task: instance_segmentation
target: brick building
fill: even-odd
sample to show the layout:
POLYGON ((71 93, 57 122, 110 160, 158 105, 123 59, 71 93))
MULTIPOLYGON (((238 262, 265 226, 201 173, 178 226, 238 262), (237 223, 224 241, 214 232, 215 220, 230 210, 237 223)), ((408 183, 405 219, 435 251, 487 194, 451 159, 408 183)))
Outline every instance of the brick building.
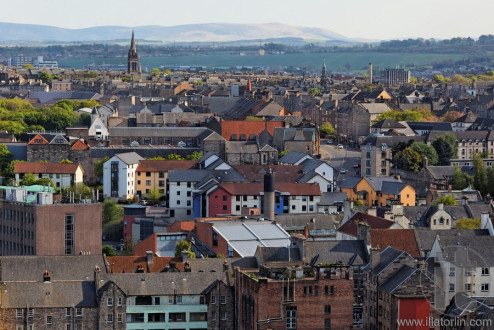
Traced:
POLYGON ((4 191, 5 197, 0 202, 1 209, 0 214, 0 255, 75 255, 81 252, 96 254, 101 253, 102 245, 102 228, 101 224, 102 212, 101 204, 94 203, 84 204, 53 204, 52 193, 35 191, 35 187, 16 188, 12 187, 4 191))
POLYGON ((277 262, 267 266, 261 265, 259 272, 243 271, 237 268, 235 272, 236 308, 237 329, 271 329, 275 330, 288 329, 353 329, 353 274, 351 265, 335 264, 327 266, 301 267, 289 262, 277 262))

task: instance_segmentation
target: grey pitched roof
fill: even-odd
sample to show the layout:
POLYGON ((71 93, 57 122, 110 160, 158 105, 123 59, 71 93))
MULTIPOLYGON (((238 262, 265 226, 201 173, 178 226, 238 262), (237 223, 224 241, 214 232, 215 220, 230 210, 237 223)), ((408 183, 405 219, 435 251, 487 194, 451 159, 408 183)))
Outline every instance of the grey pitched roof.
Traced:
POLYGON ((140 160, 141 160, 145 159, 135 152, 127 152, 129 153, 116 154, 115 156, 117 157, 123 162, 128 165, 134 164, 138 164, 140 160))
POLYGON ((380 263, 370 271, 375 275, 378 275, 392 264, 400 257, 405 254, 409 257, 411 258, 406 252, 395 249, 389 246, 381 252, 380 259, 380 263))
POLYGON ((106 278, 114 282, 126 295, 131 296, 169 295, 196 295, 203 294, 214 281, 221 280, 225 275, 221 272, 185 272, 181 273, 173 272, 166 272, 166 273, 112 274, 107 275, 106 278))
POLYGON ((406 183, 399 182, 395 182, 384 181, 382 184, 380 192, 382 193, 395 195, 399 195, 401 192, 407 185, 406 183))
POLYGON ((310 214, 281 214, 276 216, 276 219, 283 228, 288 231, 301 231, 305 227, 307 223, 310 223, 310 230, 335 230, 341 221, 343 215, 316 214, 312 213, 310 214), (312 219, 315 219, 315 222, 311 222, 312 219))
POLYGON ((372 128, 391 129, 397 129, 395 128, 401 129, 405 128, 405 126, 392 119, 386 119, 378 122, 373 125, 372 124, 372 128))
POLYGON ((397 183, 401 183, 403 182, 399 179, 394 178, 396 177, 365 177, 365 179, 373 189, 377 192, 381 192, 383 188, 384 187, 385 187, 391 191, 395 191, 401 187, 400 192, 406 185, 407 184, 401 185, 396 185, 397 183))
POLYGON ((26 308, 27 305, 31 308, 70 307, 97 307, 96 293, 94 281, 54 281, 46 283, 42 282, 12 282, 4 281, 5 285, 2 286, 2 308, 26 308))
POLYGON ((438 180, 442 180, 447 179, 452 177, 454 173, 454 166, 428 166, 427 169, 433 177, 434 179, 438 180))
POLYGON ((316 263, 322 263, 326 262, 331 263, 335 263, 339 262, 356 266, 362 266, 367 264, 369 260, 366 248, 364 242, 361 240, 347 240, 311 241, 305 241, 305 256, 309 261, 317 255, 319 255, 316 263))
POLYGON ((320 205, 332 205, 344 203, 344 200, 347 199, 347 194, 343 192, 322 192, 321 194, 321 198, 319 204, 320 205))
POLYGON ((102 255, 79 255, 75 256, 4 256, 0 257, 0 281, 42 281, 45 270, 49 270, 52 281, 81 281, 93 278, 95 266, 99 266, 104 273, 105 269, 105 262, 102 255))
POLYGON ((456 236, 452 237, 441 237, 439 241, 441 248, 443 252, 442 257, 446 260, 454 264, 464 261, 462 258, 458 259, 458 255, 455 253, 461 253, 466 251, 468 260, 476 265, 475 267, 494 267, 494 255, 491 253, 494 249, 494 236, 477 236, 473 239, 467 236, 456 236))
POLYGON ((203 139, 214 132, 208 128, 202 127, 110 127, 109 130, 110 136, 120 136, 132 138, 133 137, 150 136, 163 137, 196 138, 203 137, 203 139))
POLYGON ((348 177, 344 179, 339 185, 340 188, 349 188, 353 189, 362 179, 363 178, 357 177, 348 177))
POLYGON ((259 262, 261 263, 281 261, 301 261, 302 257, 300 254, 300 250, 296 247, 263 247, 259 246, 256 253, 259 257, 259 262))
POLYGON ((241 259, 239 258, 195 258, 193 259, 189 259, 190 269, 191 267, 191 272, 206 272, 204 273, 212 272, 216 272, 220 273, 223 272, 223 266, 226 261, 230 269, 233 269, 233 263, 241 259))
POLYGON ((391 294, 402 284, 407 280, 414 274, 420 270, 417 268, 411 267, 407 265, 403 265, 402 267, 395 272, 383 283, 379 286, 379 290, 381 290, 391 294))
POLYGON ((291 151, 290 151, 284 155, 280 160, 279 158, 279 163, 290 164, 294 164, 301 160, 303 158, 308 156, 307 154, 299 152, 291 151))
POLYGON ((102 97, 100 94, 93 92, 78 92, 67 91, 63 92, 32 92, 30 98, 33 99, 38 99, 41 103, 45 103, 50 102, 54 100, 65 99, 90 100, 98 100, 102 97))
POLYGON ((417 242, 418 246, 421 251, 430 251, 435 240, 437 236, 444 237, 455 237, 459 236, 464 237, 469 237, 473 240, 477 236, 482 236, 489 235, 488 230, 484 229, 454 229, 436 230, 432 230, 427 227, 415 227, 414 229, 417 242))

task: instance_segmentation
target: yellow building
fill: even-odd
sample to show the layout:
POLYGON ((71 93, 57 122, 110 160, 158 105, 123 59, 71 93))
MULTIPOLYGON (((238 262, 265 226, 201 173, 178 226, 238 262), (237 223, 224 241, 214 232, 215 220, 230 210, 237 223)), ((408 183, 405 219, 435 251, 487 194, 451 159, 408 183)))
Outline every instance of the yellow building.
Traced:
POLYGON ((192 168, 196 165, 197 161, 181 160, 183 161, 173 160, 142 160, 137 167, 136 172, 136 194, 142 198, 147 196, 152 189, 157 189, 161 195, 167 195, 167 187, 168 172, 169 170, 184 169, 188 169, 192 168))
POLYGON ((390 205, 391 201, 394 200, 400 201, 401 204, 405 206, 415 206, 415 189, 411 186, 393 177, 367 177, 363 178, 346 178, 340 185, 340 190, 346 193, 349 199, 354 200, 358 200, 367 206, 383 206, 390 205))

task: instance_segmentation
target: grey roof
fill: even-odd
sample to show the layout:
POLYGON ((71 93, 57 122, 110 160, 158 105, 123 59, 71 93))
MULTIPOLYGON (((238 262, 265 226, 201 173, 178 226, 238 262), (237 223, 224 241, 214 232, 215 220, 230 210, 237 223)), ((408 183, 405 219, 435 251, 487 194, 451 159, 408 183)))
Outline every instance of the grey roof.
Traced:
POLYGON ((110 127, 109 130, 110 136, 135 137, 147 136, 166 137, 175 137, 192 138, 196 137, 199 138, 208 136, 214 132, 208 128, 202 127, 110 127))
POLYGON ((395 182, 384 181, 382 184, 380 192, 382 193, 395 195, 399 195, 401 192, 407 185, 406 183, 399 182, 395 182))
POLYGON ((303 162, 298 165, 303 165, 303 170, 304 172, 308 172, 314 170, 318 167, 323 164, 325 164, 325 162, 317 159, 314 159, 310 158, 312 159, 307 159, 303 161, 303 162))
POLYGON ((31 99, 38 99, 40 103, 45 103, 50 102, 54 100, 65 99, 90 100, 98 100, 102 97, 100 94, 93 92, 78 92, 67 91, 63 92, 33 92, 29 95, 31 99))
POLYGON ((116 154, 115 156, 117 157, 123 162, 128 165, 134 164, 138 164, 140 160, 141 160, 145 159, 135 152, 127 152, 129 153, 116 154))
POLYGON ((442 257, 446 260, 454 264, 467 260, 462 258, 458 259, 458 254, 466 251, 468 260, 476 265, 472 267, 494 267, 494 256, 492 252, 494 249, 494 236, 478 236, 474 238, 467 236, 455 236, 453 237, 441 237, 439 241, 442 252, 442 257))
POLYGON ((444 237, 458 237, 456 236, 469 237, 473 240, 473 236, 482 236, 489 235, 488 230, 484 229, 454 229, 436 230, 432 230, 427 227, 416 227, 414 229, 417 242, 420 251, 430 251, 435 240, 437 236, 444 237))
POLYGON ((169 154, 177 154, 185 158, 186 156, 191 154, 195 151, 201 152, 202 150, 199 148, 186 148, 166 146, 142 146, 137 147, 111 147, 107 148, 99 147, 91 147, 89 151, 92 158, 99 158, 99 159, 107 157, 111 158, 117 154, 131 152, 135 152, 144 158, 162 157, 166 158, 169 154))
POLYGON ((318 255, 317 263, 322 263, 326 262, 331 263, 335 263, 339 262, 356 266, 363 266, 367 264, 369 260, 366 248, 364 242, 361 240, 343 240, 339 241, 335 240, 321 241, 311 241, 309 240, 305 242, 305 256, 308 261, 318 255))
POLYGON ((300 255, 300 251, 298 247, 263 247, 259 246, 257 250, 257 254, 259 257, 259 263, 282 261, 302 261, 302 256, 300 255))
POLYGON ((383 283, 379 286, 379 290, 381 290, 391 294, 402 284, 418 271, 418 268, 411 267, 407 265, 403 265, 400 269, 395 272, 383 283))
POLYGON ((315 135, 317 131, 315 128, 309 128, 279 127, 275 127, 273 137, 274 141, 279 141, 277 140, 286 141, 290 140, 293 141, 312 141, 315 139, 315 135))
POLYGON ((76 256, 4 256, 0 257, 0 281, 42 281, 45 270, 49 270, 52 281, 81 281, 94 278, 94 266, 99 266, 105 272, 105 262, 102 255, 78 255, 76 256))
POLYGON ((357 177, 346 177, 339 185, 340 188, 349 188, 353 189, 362 179, 363 178, 357 177))
POLYGON ((433 177, 434 179, 438 180, 442 180, 450 178, 453 176, 455 167, 453 166, 428 166, 427 169, 433 177))
POLYGON ((372 125, 372 128, 391 129, 397 129, 395 128, 402 129, 406 127, 393 119, 384 119, 372 125))
MULTIPOLYGON (((26 308, 27 305, 31 308, 70 307, 97 307, 96 292, 93 281, 88 280, 86 281, 54 281, 46 283, 42 282, 13 282, 3 281, 4 285, 2 287, 2 308, 26 308)), ((77 273, 73 269, 72 272, 77 273)))
POLYGON ((216 222, 214 225, 213 230, 223 237, 234 250, 242 257, 254 255, 258 245, 263 246, 288 246, 290 242, 290 235, 283 230, 280 226, 273 222, 269 221, 264 222, 258 221, 251 221, 233 222, 229 221, 227 222, 216 222))
POLYGON ((299 152, 291 151, 290 151, 284 155, 280 160, 279 158, 279 163, 290 164, 294 164, 301 160, 303 158, 308 156, 307 154, 299 152))
POLYGON ((380 263, 370 271, 375 275, 378 275, 383 271, 393 264, 395 260, 396 260, 400 257, 405 254, 410 258, 412 258, 406 252, 395 249, 390 246, 389 246, 381 252, 380 259, 380 263))
POLYGON ((401 187, 400 192, 406 185, 407 184, 400 185, 396 185, 397 183, 401 183, 403 182, 399 179, 394 178, 396 177, 365 177, 365 179, 373 189, 377 192, 381 192, 384 186, 385 188, 391 191, 395 191, 401 187))
POLYGON ((343 215, 316 214, 311 213, 313 214, 281 214, 276 216, 276 219, 283 228, 288 231, 302 231, 309 222, 310 230, 335 230, 341 221, 343 215), (315 223, 310 221, 315 218, 315 223))
POLYGON ((231 153, 250 154, 257 154, 259 150, 257 143, 254 141, 226 141, 225 145, 226 149, 226 153, 231 153))
POLYGON ((342 192, 323 192, 322 191, 320 200, 319 205, 332 205, 339 204, 344 202, 344 200, 348 198, 346 193, 342 192))
POLYGON ((449 131, 452 132, 452 124, 449 122, 407 122, 408 126, 413 130, 415 131, 419 130, 434 131, 441 131, 441 135, 445 133, 445 131, 449 131))
POLYGON ((216 170, 193 169, 189 170, 169 170, 168 182, 199 182, 199 185, 203 184, 211 178, 213 178, 221 182, 248 182, 248 180, 236 171, 234 169, 224 170, 216 170))
POLYGON ((224 272, 167 272, 165 273, 141 273, 137 274, 133 273, 123 274, 109 274, 106 278, 114 282, 126 295, 131 296, 169 295, 195 295, 204 294, 211 284, 218 280, 224 279, 224 272))
POLYGON ((375 146, 379 146, 379 147, 384 143, 389 147, 391 147, 401 142, 407 142, 411 140, 412 140, 416 142, 424 142, 426 138, 426 136, 389 136, 373 135, 369 135, 364 141, 361 145, 365 145, 369 143, 375 146))
POLYGON ((226 261, 230 269, 233 269, 233 263, 241 258, 195 258, 193 259, 189 259, 189 264, 192 272, 219 272, 219 273, 223 272, 223 266, 226 261))

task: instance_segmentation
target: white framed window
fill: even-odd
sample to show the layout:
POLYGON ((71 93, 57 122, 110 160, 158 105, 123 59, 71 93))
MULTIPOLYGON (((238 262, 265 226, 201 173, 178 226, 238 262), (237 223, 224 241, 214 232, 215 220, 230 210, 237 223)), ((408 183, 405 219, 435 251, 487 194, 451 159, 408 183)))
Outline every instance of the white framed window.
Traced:
POLYGON ((23 309, 21 308, 17 308, 16 313, 16 317, 18 318, 22 318, 23 314, 23 309))
POLYGON ((32 319, 34 314, 34 310, 31 308, 29 309, 28 310, 28 318, 31 319, 32 319))
POLYGON ((113 314, 107 314, 107 323, 113 323, 113 314))
POLYGON ((214 296, 211 296, 211 304, 216 304, 216 296, 212 295, 214 296))
POLYGON ((481 286, 481 291, 484 292, 488 292, 489 290, 489 283, 482 283, 481 286))
POLYGON ((66 316, 69 317, 72 315, 71 310, 71 308, 66 308, 66 316))
POLYGON ((178 296, 177 297, 177 304, 182 304, 182 296, 180 295, 178 296))
POLYGON ((83 330, 83 324, 81 323, 77 323, 75 327, 76 330, 83 330))
POLYGON ((48 325, 52 325, 53 323, 53 316, 49 315, 47 316, 46 317, 46 324, 48 325))
POLYGON ((113 306, 113 298, 107 298, 107 306, 113 306))
POLYGON ((123 321, 123 317, 121 313, 117 314, 117 321, 118 323, 122 323, 123 321))
POLYGON ((82 317, 83 315, 83 309, 81 308, 76 308, 76 316, 78 317, 82 317))
POLYGON ((220 295, 220 304, 226 304, 226 296, 222 295, 221 297, 220 295))
POLYGON ((226 312, 224 311, 220 311, 220 319, 222 320, 226 320, 226 312))

